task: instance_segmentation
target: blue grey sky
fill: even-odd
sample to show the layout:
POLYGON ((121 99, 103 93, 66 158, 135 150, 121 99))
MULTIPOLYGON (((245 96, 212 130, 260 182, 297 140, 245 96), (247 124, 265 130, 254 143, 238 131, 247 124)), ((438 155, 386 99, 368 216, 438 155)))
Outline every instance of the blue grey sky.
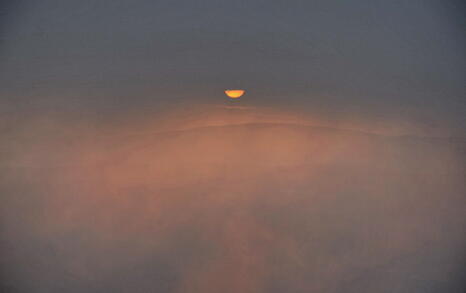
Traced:
POLYGON ((246 1, 135 1, 123 0, 103 1, 23 0, 2 7, 2 39, 0 55, 0 106, 2 113, 14 116, 25 113, 78 112, 83 116, 122 113, 129 109, 163 109, 164 105, 182 103, 216 103, 223 99, 222 92, 224 88, 237 87, 248 89, 248 98, 241 102, 247 105, 274 107, 310 114, 319 113, 333 117, 356 117, 371 120, 374 116, 395 120, 408 120, 434 128, 451 128, 455 134, 463 133, 465 122, 465 65, 464 5, 459 1, 441 1, 423 0, 401 1, 358 0, 352 1, 264 1, 260 0, 246 1))

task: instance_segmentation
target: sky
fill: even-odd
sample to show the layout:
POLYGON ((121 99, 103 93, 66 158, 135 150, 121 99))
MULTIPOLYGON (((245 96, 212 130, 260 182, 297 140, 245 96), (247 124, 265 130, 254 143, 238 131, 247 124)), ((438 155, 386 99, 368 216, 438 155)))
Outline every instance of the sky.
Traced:
POLYGON ((388 1, 370 0, 336 1, 302 1, 254 0, 248 1, 13 0, 0 2, 0 291, 7 293, 102 292, 223 293, 361 293, 366 292, 465 293, 466 201, 466 128, 464 4, 459 1, 388 1), (246 89, 244 97, 228 100, 223 90, 231 88, 246 89))
POLYGON ((367 125, 380 120, 388 124, 410 124, 422 130, 424 135, 463 136, 465 123, 465 68, 464 5, 459 1, 257 1, 93 1, 24 0, 2 2, 0 89, 2 114, 17 120, 17 116, 65 113, 74 113, 87 120, 94 116, 114 118, 134 110, 136 114, 143 110, 164 111, 167 106, 191 104, 224 104, 223 89, 239 87, 248 90, 248 99, 243 99, 242 104, 298 112, 304 115, 324 117, 332 121, 361 119, 367 125))

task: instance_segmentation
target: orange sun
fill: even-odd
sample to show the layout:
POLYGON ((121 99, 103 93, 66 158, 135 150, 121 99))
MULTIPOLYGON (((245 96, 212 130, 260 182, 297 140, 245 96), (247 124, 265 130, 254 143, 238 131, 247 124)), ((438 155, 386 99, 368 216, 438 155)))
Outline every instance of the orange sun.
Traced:
POLYGON ((225 90, 225 94, 229 97, 234 99, 237 98, 241 97, 245 92, 246 91, 242 90, 237 89, 235 90, 225 90))

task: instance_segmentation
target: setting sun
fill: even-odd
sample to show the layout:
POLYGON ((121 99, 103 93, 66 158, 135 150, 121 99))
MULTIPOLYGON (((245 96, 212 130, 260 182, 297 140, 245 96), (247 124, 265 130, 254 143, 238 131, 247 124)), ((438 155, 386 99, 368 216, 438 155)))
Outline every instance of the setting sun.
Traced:
POLYGON ((244 90, 225 90, 225 93, 228 97, 233 98, 238 98, 242 96, 245 92, 244 90))

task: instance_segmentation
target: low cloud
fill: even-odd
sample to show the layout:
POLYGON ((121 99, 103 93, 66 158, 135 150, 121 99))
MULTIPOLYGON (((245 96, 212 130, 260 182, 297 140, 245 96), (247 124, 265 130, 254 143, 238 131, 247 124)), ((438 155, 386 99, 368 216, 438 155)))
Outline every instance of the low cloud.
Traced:
POLYGON ((35 123, 4 135, 8 140, 1 144, 5 155, 1 166, 2 222, 0 262, 4 289, 13 292, 371 292, 462 292, 461 276, 464 272, 465 223, 464 142, 413 137, 394 137, 328 127, 313 126, 296 120, 292 123, 281 114, 255 114, 234 122, 223 113, 198 113, 181 123, 175 114, 149 121, 138 122, 125 129, 115 124, 91 128, 77 126, 71 122, 58 126, 35 123))

